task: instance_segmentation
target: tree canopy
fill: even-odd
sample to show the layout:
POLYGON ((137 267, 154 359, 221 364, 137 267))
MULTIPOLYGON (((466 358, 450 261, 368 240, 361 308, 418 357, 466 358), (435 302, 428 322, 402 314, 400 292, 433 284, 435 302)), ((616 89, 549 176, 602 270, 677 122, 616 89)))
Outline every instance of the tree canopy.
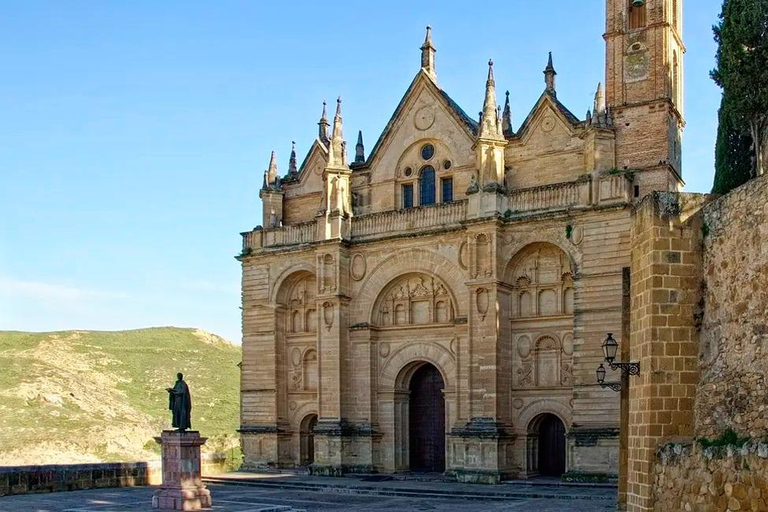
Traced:
POLYGON ((715 82, 723 88, 724 95, 727 99, 723 105, 726 111, 720 113, 729 116, 737 129, 750 133, 754 144, 757 174, 763 174, 765 170, 765 154, 768 143, 768 0, 724 0, 719 24, 713 27, 715 38, 719 45, 716 57, 718 66, 712 71, 711 75, 715 82))

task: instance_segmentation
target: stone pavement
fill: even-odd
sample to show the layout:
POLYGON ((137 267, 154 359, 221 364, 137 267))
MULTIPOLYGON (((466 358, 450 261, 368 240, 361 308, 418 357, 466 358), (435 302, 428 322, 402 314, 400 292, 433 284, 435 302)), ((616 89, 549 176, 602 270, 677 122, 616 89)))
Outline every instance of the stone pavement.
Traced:
MULTIPOLYGON (((213 499, 213 512, 255 512, 340 511, 379 512, 392 509, 436 512, 465 511, 468 507, 474 511, 533 510, 537 512, 574 511, 606 512, 616 510, 616 489, 611 487, 577 486, 560 485, 555 482, 514 482, 493 486, 482 486, 444 482, 439 479, 407 480, 378 477, 323 478, 292 475, 258 475, 241 473, 207 480, 213 499)), ((136 487, 0 497, 0 512, 88 512, 151 511, 151 497, 155 487, 136 487)))

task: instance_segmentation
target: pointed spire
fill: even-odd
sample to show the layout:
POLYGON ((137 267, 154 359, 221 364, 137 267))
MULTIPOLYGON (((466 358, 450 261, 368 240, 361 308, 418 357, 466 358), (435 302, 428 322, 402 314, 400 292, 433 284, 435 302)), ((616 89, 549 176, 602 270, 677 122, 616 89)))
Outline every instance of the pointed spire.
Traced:
POLYGON ((277 168, 276 155, 274 151, 272 151, 271 154, 269 165, 267 173, 267 182, 269 186, 275 186, 276 182, 278 178, 278 172, 277 168))
POLYGON ((479 130, 479 137, 489 139, 503 139, 499 126, 495 87, 495 83, 493 71, 493 61, 489 60, 488 64, 489 68, 482 114, 479 130))
POLYGON ((356 147, 355 158, 355 163, 365 163, 365 153, 363 141, 362 131, 360 129, 358 136, 356 147))
POLYGON ((544 71, 545 77, 546 91, 552 94, 556 94, 555 81, 556 72, 553 65, 552 52, 549 52, 548 62, 547 66, 544 71))
POLYGON ((595 93, 593 109, 593 124, 600 124, 602 125, 607 124, 606 113, 606 105, 604 92, 602 83, 601 81, 598 85, 596 93, 595 93))
POLYGON ((431 26, 426 26, 426 35, 424 43, 420 48, 421 52, 421 67, 433 80, 437 80, 435 65, 435 56, 436 50, 432 43, 431 34, 431 26))
POLYGON ((268 171, 264 171, 263 182, 262 186, 262 190, 266 190, 268 187, 267 181, 268 177, 268 171))
POLYGON ((329 150, 329 166, 343 167, 346 166, 346 145, 343 139, 343 125, 341 111, 341 105, 342 101, 340 97, 337 100, 337 108, 334 118, 332 135, 329 150))
POLYGON ((505 104, 502 116, 502 129, 504 135, 511 135, 513 132, 511 110, 509 94, 509 90, 504 93, 506 97, 505 104))
POLYGON ((497 105, 497 131, 498 133, 503 134, 503 130, 502 109, 500 105, 497 105))
POLYGON ((330 126, 327 116, 326 111, 326 103, 327 102, 323 101, 323 106, 322 113, 319 123, 318 121, 319 128, 318 137, 322 142, 326 144, 329 142, 328 129, 330 126))
POLYGON ((298 177, 297 161, 296 154, 295 145, 295 141, 292 141, 292 147, 289 162, 289 167, 288 176, 293 179, 298 177))

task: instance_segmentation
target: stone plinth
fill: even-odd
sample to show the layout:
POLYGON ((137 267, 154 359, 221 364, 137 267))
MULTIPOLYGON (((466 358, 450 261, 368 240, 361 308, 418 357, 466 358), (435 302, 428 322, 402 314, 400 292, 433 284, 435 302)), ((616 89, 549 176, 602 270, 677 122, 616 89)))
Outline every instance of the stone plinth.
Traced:
POLYGON ((169 510, 198 510, 211 507, 211 496, 201 479, 201 446, 208 440, 195 431, 180 432, 167 430, 162 432, 161 437, 154 438, 162 447, 162 472, 163 482, 160 488, 155 491, 153 498, 153 508, 169 510))

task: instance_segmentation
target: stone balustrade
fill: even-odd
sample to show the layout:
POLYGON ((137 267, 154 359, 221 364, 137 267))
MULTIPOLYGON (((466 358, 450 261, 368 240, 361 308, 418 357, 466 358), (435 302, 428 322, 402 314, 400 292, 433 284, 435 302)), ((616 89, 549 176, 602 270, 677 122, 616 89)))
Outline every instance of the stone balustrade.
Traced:
POLYGON ((590 198, 591 178, 587 177, 571 182, 561 183, 511 191, 509 195, 509 208, 513 214, 518 213, 546 210, 556 210, 582 206, 590 206, 590 198))
POLYGON ((467 201, 457 201, 449 203, 437 204, 424 207, 376 213, 354 218, 352 224, 352 238, 362 238, 377 235, 384 233, 391 234, 441 228, 458 225, 466 220, 467 210, 467 201))
MULTIPOLYGON (((516 216, 549 211, 553 212, 578 208, 587 208, 599 205, 624 204, 631 202, 632 182, 625 174, 608 174, 595 178, 591 175, 586 175, 574 181, 514 190, 507 194, 508 210, 505 216, 516 216)), ((400 210, 387 211, 353 217, 351 221, 351 239, 363 240, 385 235, 389 236, 407 233, 422 232, 458 226, 467 219, 469 200, 461 200, 452 202, 400 210)), ((318 226, 316 219, 304 223, 270 229, 258 228, 252 231, 243 233, 243 253, 246 254, 253 250, 310 243, 319 240, 318 234, 323 232, 322 226, 318 226)))

